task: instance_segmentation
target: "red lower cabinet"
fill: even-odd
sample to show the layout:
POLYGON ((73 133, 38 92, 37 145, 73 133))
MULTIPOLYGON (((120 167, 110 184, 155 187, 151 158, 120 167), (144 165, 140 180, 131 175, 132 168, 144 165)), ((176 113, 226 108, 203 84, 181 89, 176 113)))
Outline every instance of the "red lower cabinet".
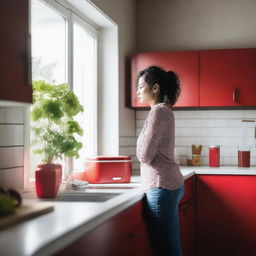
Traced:
POLYGON ((72 255, 77 256, 82 256, 86 255, 91 256, 139 256, 150 256, 150 249, 145 226, 141 215, 142 209, 142 201, 139 202, 118 214, 97 227, 54 255, 57 256, 68 256, 72 255))
POLYGON ((145 222, 141 222, 129 235, 130 252, 129 256, 150 256, 151 254, 150 246, 147 234, 146 226, 145 222))
POLYGON ((196 184, 197 188, 196 229, 196 256, 249 256, 256 255, 256 176, 238 175, 197 175, 197 179, 196 184))
POLYGON ((194 256, 195 246, 195 206, 193 202, 194 201, 191 201, 179 207, 179 211, 180 229, 180 234, 182 251, 182 255, 185 256, 194 256))
POLYGON ((185 188, 185 192, 183 197, 180 202, 179 209, 179 216, 180 232, 180 236, 182 251, 182 255, 185 256, 194 256, 195 248, 195 175, 193 175, 193 176, 185 180, 184 184, 185 188))

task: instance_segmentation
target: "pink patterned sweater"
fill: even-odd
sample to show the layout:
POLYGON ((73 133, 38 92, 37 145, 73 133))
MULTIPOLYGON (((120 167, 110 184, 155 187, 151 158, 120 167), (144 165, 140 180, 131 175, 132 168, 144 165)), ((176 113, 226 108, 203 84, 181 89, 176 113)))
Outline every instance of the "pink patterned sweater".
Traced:
POLYGON ((164 103, 159 103, 152 106, 150 111, 145 121, 144 126, 137 140, 137 157, 140 161, 142 184, 145 190, 157 187, 165 188, 170 190, 174 190, 181 186, 184 182, 184 179, 179 167, 176 163, 174 159, 175 128, 174 116, 170 107, 164 103))

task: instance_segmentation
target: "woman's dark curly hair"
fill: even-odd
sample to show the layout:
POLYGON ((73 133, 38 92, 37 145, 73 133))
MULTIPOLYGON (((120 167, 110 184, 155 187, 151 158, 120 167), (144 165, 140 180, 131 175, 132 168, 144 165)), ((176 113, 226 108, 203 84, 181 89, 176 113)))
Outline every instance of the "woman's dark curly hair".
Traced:
POLYGON ((171 71, 166 71, 162 68, 157 66, 151 66, 139 72, 139 74, 137 80, 138 81, 140 77, 144 77, 145 82, 149 85, 150 91, 155 83, 159 85, 159 92, 158 99, 160 102, 164 102, 172 106, 175 104, 180 94, 181 89, 180 86, 180 81, 177 74, 175 72, 171 71))

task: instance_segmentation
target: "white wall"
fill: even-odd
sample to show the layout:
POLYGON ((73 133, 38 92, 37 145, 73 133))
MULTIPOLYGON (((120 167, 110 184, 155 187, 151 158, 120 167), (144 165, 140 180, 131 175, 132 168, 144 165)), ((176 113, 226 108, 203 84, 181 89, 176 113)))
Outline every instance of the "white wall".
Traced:
POLYGON ((248 48, 256 46, 256 33, 254 33, 256 25, 255 13, 256 13, 256 0, 156 0, 137 0, 138 7, 137 14, 138 23, 137 30, 137 51, 156 51, 179 50, 217 49, 222 48, 248 48))
POLYGON ((129 63, 127 63, 128 56, 136 51, 136 0, 123 0, 119 1, 113 0, 92 0, 93 4, 94 4, 114 21, 118 26, 118 33, 119 55, 119 155, 131 155, 134 160, 135 158, 135 153, 134 149, 136 144, 135 125, 135 111, 132 109, 126 108, 125 103, 125 92, 126 86, 129 86, 127 77, 127 69, 129 73, 129 63))

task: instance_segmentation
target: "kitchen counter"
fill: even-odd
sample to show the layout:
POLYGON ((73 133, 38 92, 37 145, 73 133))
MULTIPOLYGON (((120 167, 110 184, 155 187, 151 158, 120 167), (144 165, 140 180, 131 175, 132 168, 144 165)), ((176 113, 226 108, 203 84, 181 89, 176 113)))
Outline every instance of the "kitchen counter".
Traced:
POLYGON ((195 174, 207 174, 226 175, 256 175, 256 166, 252 166, 248 168, 243 168, 235 166, 222 166, 218 167, 200 166, 181 166, 180 168, 183 173, 187 172, 186 173, 190 176, 192 171, 195 174))
MULTIPOLYGON (((66 202, 54 201, 54 211, 29 220, 0 231, 0 256, 50 255, 76 240, 82 235, 93 229, 93 228, 142 199, 143 192, 139 182, 139 178, 133 177, 131 183, 109 184, 91 184, 92 188, 90 192, 110 193, 114 192, 120 192, 120 195, 104 202, 66 202)), ((30 202, 41 201, 40 199, 31 199, 30 193, 28 196, 30 202)))
MULTIPOLYGON (((104 202, 66 202, 54 201, 54 211, 16 225, 0 231, 0 255, 7 256, 50 255, 67 245, 70 244, 81 236, 118 213, 142 199, 143 195, 143 191, 140 182, 140 176, 133 176, 131 183, 109 184, 91 184, 91 191, 98 192, 120 192, 120 195, 104 202)), ((195 174, 219 174, 242 175, 256 175, 256 167, 246 168, 239 168, 235 166, 214 168, 199 166, 181 166, 181 170, 185 179, 189 178, 195 174)))

